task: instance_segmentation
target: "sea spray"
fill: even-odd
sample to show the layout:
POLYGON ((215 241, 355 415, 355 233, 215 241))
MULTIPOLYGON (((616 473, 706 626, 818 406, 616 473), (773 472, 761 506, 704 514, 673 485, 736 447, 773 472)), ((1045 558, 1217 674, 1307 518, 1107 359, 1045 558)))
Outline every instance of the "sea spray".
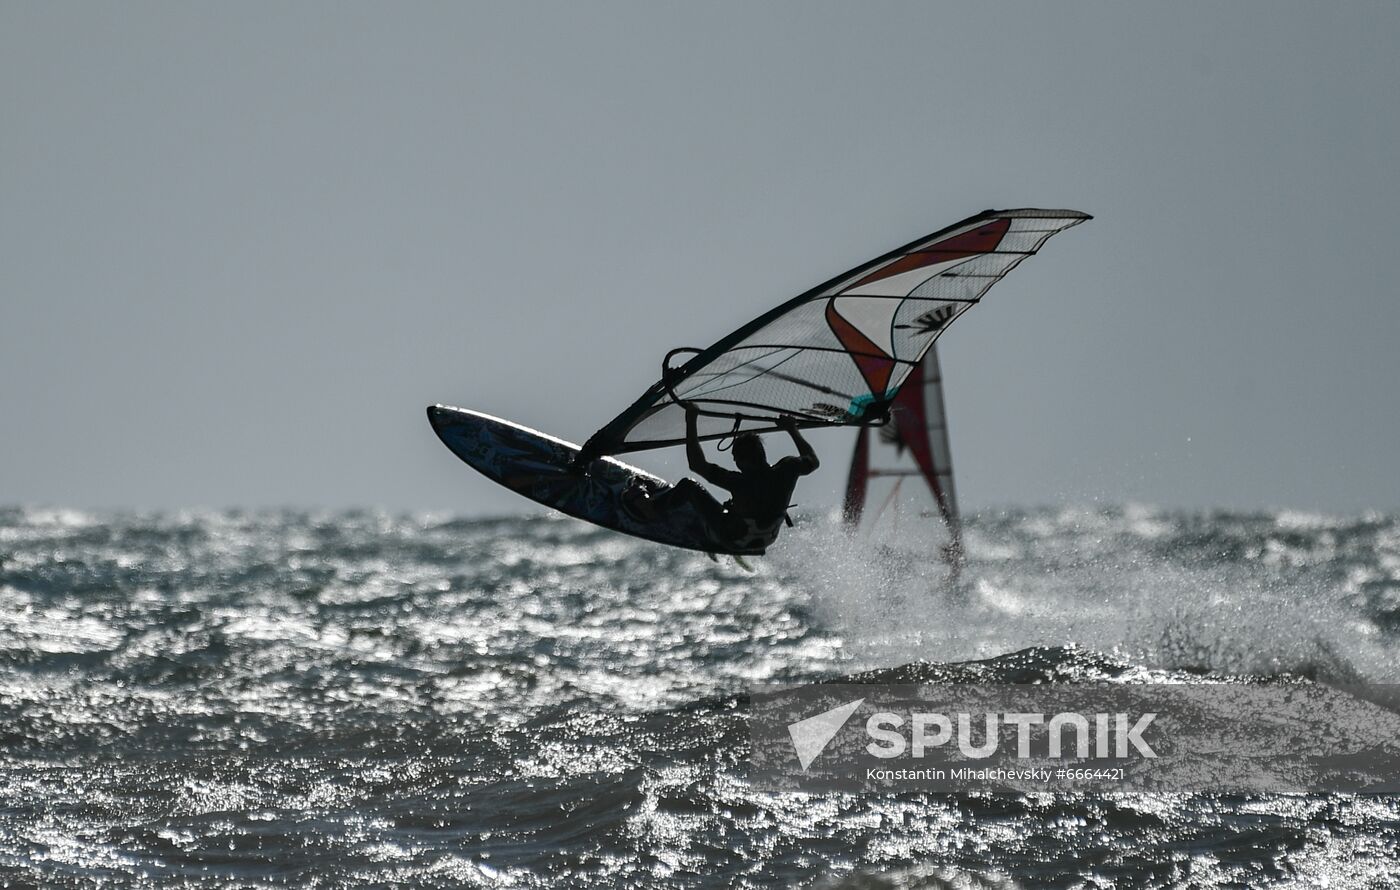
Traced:
MULTIPOLYGON (((1364 678, 1374 682, 1400 682, 1384 624, 1356 611, 1358 598, 1335 563, 1357 558, 1382 565, 1388 554, 1341 551, 1334 520, 1315 518, 1300 532, 1297 517, 1219 516, 1204 531, 1198 518, 1135 506, 1120 510, 1010 511, 971 518, 966 531, 966 566, 957 584, 937 552, 936 526, 886 541, 849 534, 835 517, 812 517, 774 552, 774 563, 811 597, 814 609, 841 635, 846 653, 859 664, 979 658, 1027 646, 1074 643, 1102 651, 1120 651, 1146 666, 1267 675, 1296 672, 1340 682, 1364 678)), ((1389 528, 1370 530, 1384 546, 1389 528)))

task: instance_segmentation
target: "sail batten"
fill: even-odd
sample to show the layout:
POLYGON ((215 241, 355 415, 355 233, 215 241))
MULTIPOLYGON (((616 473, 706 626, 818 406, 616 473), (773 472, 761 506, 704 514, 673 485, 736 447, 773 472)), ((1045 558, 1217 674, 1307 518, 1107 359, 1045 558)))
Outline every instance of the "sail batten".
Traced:
POLYGON ((636 401, 588 440, 583 452, 591 457, 663 447, 684 441, 684 406, 700 411, 700 439, 721 439, 739 430, 764 432, 776 429, 780 418, 793 417, 803 426, 865 426, 882 418, 942 331, 1051 236, 1091 218, 1077 211, 1023 209, 985 212, 917 240, 837 276, 762 315, 671 369, 636 401))

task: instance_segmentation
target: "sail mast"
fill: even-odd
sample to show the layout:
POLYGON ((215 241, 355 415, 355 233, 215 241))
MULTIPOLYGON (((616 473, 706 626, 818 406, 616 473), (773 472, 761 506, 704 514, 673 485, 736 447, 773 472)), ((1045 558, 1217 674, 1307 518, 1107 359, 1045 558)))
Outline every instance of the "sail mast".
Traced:
POLYGON ((962 561, 961 525, 956 496, 941 371, 935 347, 931 347, 920 362, 915 380, 901 390, 892 404, 890 425, 881 430, 881 439, 893 448, 893 454, 884 448, 879 461, 872 458, 868 429, 862 428, 859 432, 847 481, 844 515, 847 525, 853 527, 862 521, 868 488, 873 478, 895 477, 895 487, 874 515, 864 518, 875 522, 895 498, 904 477, 919 477, 927 489, 949 534, 944 554, 957 573, 962 561))

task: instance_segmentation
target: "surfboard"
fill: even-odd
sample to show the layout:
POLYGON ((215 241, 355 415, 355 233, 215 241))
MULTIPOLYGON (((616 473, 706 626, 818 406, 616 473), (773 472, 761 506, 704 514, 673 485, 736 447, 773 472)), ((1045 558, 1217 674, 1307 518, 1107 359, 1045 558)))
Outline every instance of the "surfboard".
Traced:
POLYGON ((712 538, 697 512, 688 506, 668 511, 666 516, 652 522, 632 514, 625 506, 623 494, 637 479, 655 489, 668 484, 664 479, 610 457, 594 458, 584 471, 574 466, 580 446, 489 414, 435 404, 426 410, 435 433, 456 456, 488 478, 544 506, 606 528, 662 544, 699 551, 737 555, 761 555, 762 549, 735 550, 712 538))
MULTIPOLYGON (((437 405, 428 410, 434 429, 452 451, 487 477, 543 505, 604 527, 671 546, 745 556, 762 551, 732 549, 715 540, 692 504, 670 506, 653 521, 627 509, 640 503, 624 494, 634 482, 665 485, 661 479, 615 459, 624 454, 790 429, 882 426, 889 421, 905 386, 944 331, 997 283, 1054 236, 1091 218, 1078 211, 1025 208, 980 213, 870 260, 764 312, 706 348, 676 347, 665 354, 661 376, 641 396, 579 446, 489 415, 437 405)), ((934 455, 918 468, 935 487, 942 484, 934 455)), ((939 508, 953 506, 949 486, 939 508)))

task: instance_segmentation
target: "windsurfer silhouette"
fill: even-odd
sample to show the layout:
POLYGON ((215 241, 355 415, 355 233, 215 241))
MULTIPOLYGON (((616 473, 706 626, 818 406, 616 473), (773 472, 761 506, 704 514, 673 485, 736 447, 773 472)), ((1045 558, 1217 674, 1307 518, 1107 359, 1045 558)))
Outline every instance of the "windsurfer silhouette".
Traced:
POLYGON ((731 448, 736 470, 721 467, 706 458, 697 434, 697 409, 686 405, 686 450, 690 469, 705 480, 730 492, 730 499, 722 504, 697 482, 689 477, 672 486, 652 489, 640 481, 623 494, 623 502, 631 514, 652 522, 685 504, 695 508, 715 538, 735 551, 761 551, 775 541, 785 521, 790 498, 800 478, 818 469, 819 461, 810 444, 800 435, 794 418, 782 415, 776 424, 791 436, 799 455, 785 457, 770 466, 761 437, 753 432, 738 433, 731 448))

